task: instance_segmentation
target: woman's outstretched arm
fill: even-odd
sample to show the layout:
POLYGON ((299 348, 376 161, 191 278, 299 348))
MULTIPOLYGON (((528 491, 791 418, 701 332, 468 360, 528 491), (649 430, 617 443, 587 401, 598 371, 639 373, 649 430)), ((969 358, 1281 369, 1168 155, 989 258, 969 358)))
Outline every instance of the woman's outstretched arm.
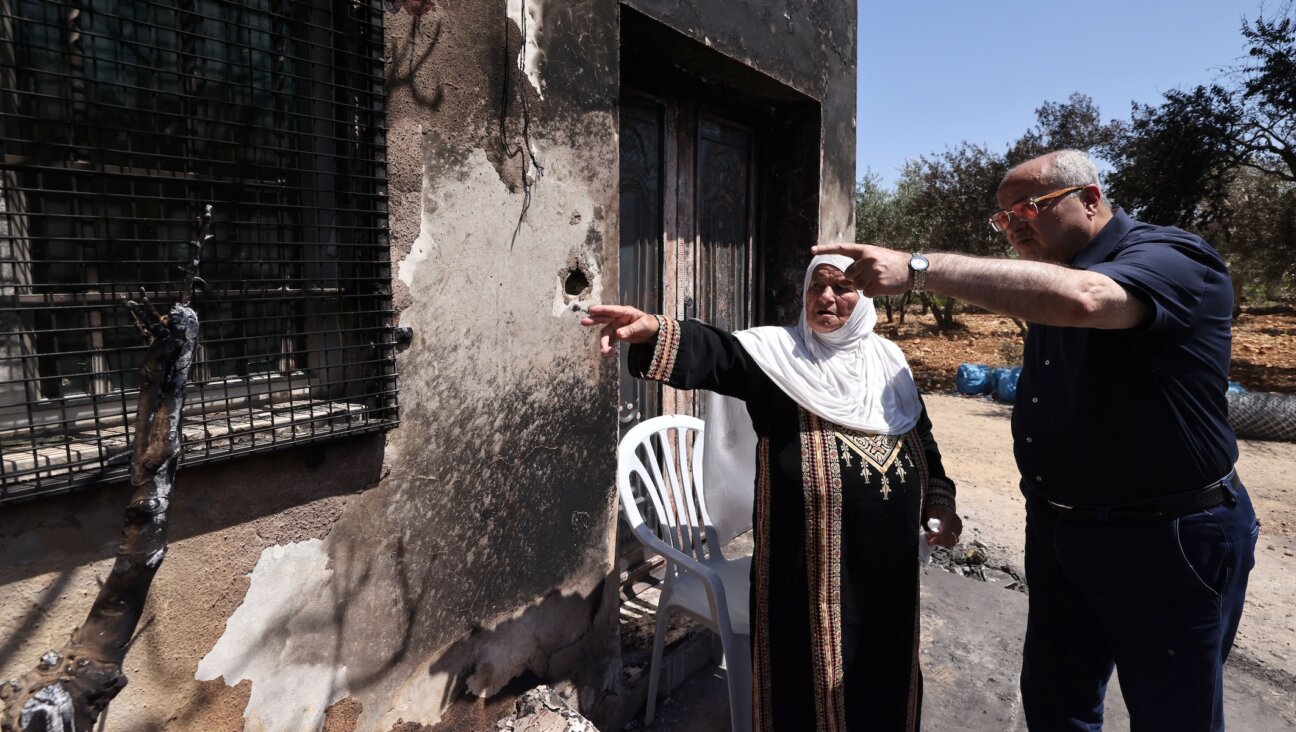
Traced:
POLYGON ((648 314, 635 308, 619 305, 599 305, 590 307, 588 316, 580 321, 585 327, 599 328, 600 353, 607 358, 615 355, 614 343, 623 342, 631 345, 626 362, 632 376, 662 382, 679 389, 705 389, 746 400, 773 386, 732 334, 696 320, 679 321, 665 316, 648 314))

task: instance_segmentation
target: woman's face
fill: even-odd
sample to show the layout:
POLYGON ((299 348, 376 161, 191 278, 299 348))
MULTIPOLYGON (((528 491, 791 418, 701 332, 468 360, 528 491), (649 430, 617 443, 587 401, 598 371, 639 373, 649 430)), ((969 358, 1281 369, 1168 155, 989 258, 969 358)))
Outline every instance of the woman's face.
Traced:
POLYGON ((859 300, 860 295, 853 284, 842 271, 830 265, 825 264, 817 267, 812 274, 807 290, 804 297, 807 323, 814 332, 827 333, 839 329, 846 323, 859 300))

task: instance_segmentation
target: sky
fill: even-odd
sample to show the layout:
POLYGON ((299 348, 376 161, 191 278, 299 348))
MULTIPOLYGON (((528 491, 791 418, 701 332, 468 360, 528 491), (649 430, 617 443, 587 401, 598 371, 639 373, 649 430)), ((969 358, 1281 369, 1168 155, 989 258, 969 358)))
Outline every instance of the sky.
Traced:
POLYGON ((1024 2, 1020 0, 858 0, 857 135, 857 178, 870 170, 891 188, 905 160, 951 148, 965 140, 1000 152, 1035 124, 1035 109, 1046 101, 1064 102, 1075 91, 1092 97, 1105 120, 1129 118, 1131 101, 1156 105, 1166 91, 1212 82, 1222 69, 1240 61, 1246 49, 1240 31, 1242 17, 1253 19, 1261 8, 1258 0, 1087 0, 1083 2, 1024 2))

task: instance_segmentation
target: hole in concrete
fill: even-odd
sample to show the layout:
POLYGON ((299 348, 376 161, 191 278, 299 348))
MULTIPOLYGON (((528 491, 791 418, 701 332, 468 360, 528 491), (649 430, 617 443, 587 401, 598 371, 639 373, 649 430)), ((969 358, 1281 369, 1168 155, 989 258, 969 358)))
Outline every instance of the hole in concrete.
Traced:
POLYGON ((578 268, 571 268, 568 273, 564 283, 564 290, 566 294, 574 297, 578 297, 587 293, 590 287, 590 283, 588 278, 583 271, 578 268))

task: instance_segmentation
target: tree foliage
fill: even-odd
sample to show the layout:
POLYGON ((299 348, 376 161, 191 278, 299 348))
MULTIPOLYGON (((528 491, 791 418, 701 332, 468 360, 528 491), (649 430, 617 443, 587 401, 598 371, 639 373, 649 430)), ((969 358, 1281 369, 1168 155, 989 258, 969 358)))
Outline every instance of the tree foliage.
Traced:
POLYGON ((886 244, 902 241, 911 225, 905 220, 901 207, 897 205, 897 194, 882 186, 880 176, 867 170, 857 185, 855 196, 856 241, 886 244))
MULTIPOLYGON (((963 143, 954 148, 907 162, 894 191, 883 189, 875 175, 869 173, 860 181, 856 197, 856 241, 876 243, 908 251, 929 250, 952 251, 981 255, 1005 253, 1004 240, 987 226, 988 217, 995 208, 994 192, 1006 169, 1003 157, 982 146, 963 143)), ((924 299, 943 331, 956 327, 953 300, 937 296, 924 299)))
POLYGON ((964 143, 937 155, 920 157, 903 168, 901 187, 912 192, 902 201, 907 218, 924 220, 921 240, 909 242, 913 247, 981 255, 1004 253, 1004 240, 988 226, 988 217, 997 207, 993 194, 1007 169, 1003 157, 982 146, 964 143))
POLYGON ((1296 183, 1296 4, 1288 0, 1269 18, 1262 16, 1251 22, 1243 21, 1242 34, 1248 43, 1247 55, 1250 61, 1234 71, 1233 76, 1241 82, 1240 101, 1245 113, 1244 122, 1238 134, 1241 162, 1262 172, 1276 176, 1290 183, 1296 183))
POLYGON ((1296 289, 1296 259, 1291 252, 1296 240, 1296 187, 1277 176, 1244 167, 1231 176, 1218 216, 1201 232, 1227 259, 1234 280, 1236 294, 1240 297, 1250 291, 1268 299, 1296 289))
POLYGON ((1123 124, 1118 121, 1103 123, 1099 109, 1089 96, 1074 92, 1066 102, 1046 102, 1035 110, 1037 124, 1011 146, 1006 154, 1006 162, 1012 166, 1053 150, 1066 149, 1082 150, 1096 156, 1103 156, 1123 133, 1123 124))
MULTIPOLYGON (((1111 167, 1103 188, 1110 199, 1136 217, 1158 224, 1179 226, 1203 235, 1228 258, 1239 294, 1248 288, 1272 296, 1296 287, 1296 0, 1285 0, 1272 11, 1240 23, 1245 61, 1210 81, 1185 90, 1171 90, 1154 104, 1132 103, 1129 119, 1105 121, 1091 98, 1077 92, 1064 101, 1046 101, 1036 109, 1036 123, 1001 153, 966 141, 944 151, 910 159, 893 189, 884 188, 874 174, 865 175, 856 198, 857 240, 912 250, 944 250, 979 255, 1006 254, 1006 242, 986 225, 987 218, 998 206, 993 195, 1009 167, 1051 150, 1080 148, 1111 167)), ((953 326, 951 304, 948 321, 936 312, 940 327, 953 326)))
POLYGON ((1108 196, 1137 216, 1159 224, 1195 228, 1206 224, 1212 219, 1226 191, 1241 113, 1230 92, 1217 85, 1197 87, 1190 92, 1170 91, 1160 106, 1133 105, 1131 122, 1112 146, 1110 157, 1115 169, 1108 177, 1108 196))
POLYGON ((1246 61, 1207 85, 1167 92, 1159 105, 1134 105, 1131 121, 1112 145, 1110 158, 1115 169, 1109 179, 1109 194, 1136 216, 1157 223, 1177 225, 1201 234, 1224 254, 1235 277, 1235 289, 1240 296, 1248 284, 1258 286, 1267 296, 1292 286, 1296 260, 1296 234, 1291 225, 1296 216, 1296 6, 1288 0, 1272 14, 1242 21, 1241 34, 1247 46, 1246 61))

